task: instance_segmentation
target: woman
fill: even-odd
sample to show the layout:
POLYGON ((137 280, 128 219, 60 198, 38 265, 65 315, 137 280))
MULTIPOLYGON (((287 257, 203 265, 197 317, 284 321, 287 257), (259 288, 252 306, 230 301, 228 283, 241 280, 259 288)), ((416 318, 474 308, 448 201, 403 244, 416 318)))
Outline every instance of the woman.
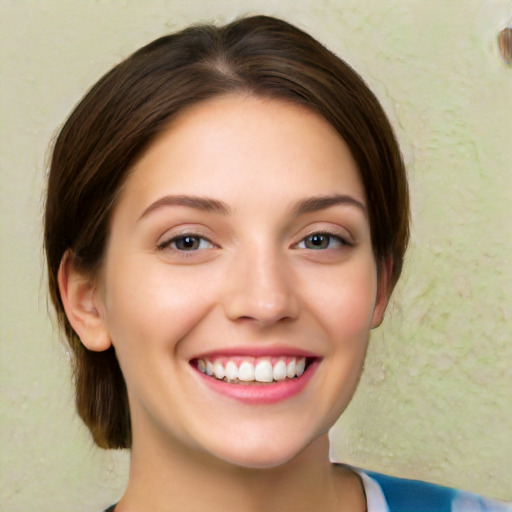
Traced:
POLYGON ((242 19, 224 27, 194 27, 148 44, 105 75, 89 92, 68 119, 55 144, 48 185, 45 237, 51 296, 74 354, 77 408, 99 447, 131 449, 130 477, 125 494, 115 508, 115 512, 187 510, 456 510, 502 510, 499 504, 453 490, 385 477, 329 462, 327 432, 349 403, 361 374, 370 330, 381 323, 389 297, 400 275, 408 237, 409 203, 404 167, 393 132, 377 100, 354 71, 308 35, 282 21, 262 16, 242 19))

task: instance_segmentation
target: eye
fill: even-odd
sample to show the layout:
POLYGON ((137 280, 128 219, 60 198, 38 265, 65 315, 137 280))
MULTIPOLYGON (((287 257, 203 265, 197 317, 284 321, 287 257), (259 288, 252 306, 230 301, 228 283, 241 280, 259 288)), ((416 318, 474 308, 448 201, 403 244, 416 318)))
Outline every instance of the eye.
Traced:
POLYGON ((309 235, 299 242, 297 245, 298 248, 304 249, 321 250, 338 248, 338 247, 351 245, 348 242, 339 236, 328 233, 314 233, 309 235))
POLYGON ((212 248, 215 246, 209 240, 204 237, 197 235, 191 235, 187 234, 177 236, 165 241, 158 245, 158 249, 167 249, 167 248, 180 251, 190 252, 212 248))

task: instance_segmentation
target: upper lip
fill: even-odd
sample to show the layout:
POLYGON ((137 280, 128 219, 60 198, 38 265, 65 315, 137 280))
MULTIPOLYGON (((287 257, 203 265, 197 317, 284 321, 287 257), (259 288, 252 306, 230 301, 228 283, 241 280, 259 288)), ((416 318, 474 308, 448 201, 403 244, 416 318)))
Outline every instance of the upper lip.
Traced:
POLYGON ((272 357, 285 356, 293 357, 320 358, 321 356, 310 351, 299 348, 287 346, 244 346, 242 347, 234 347, 212 350, 207 352, 203 352, 192 357, 191 360, 205 358, 211 359, 217 357, 244 356, 258 358, 268 356, 272 357))

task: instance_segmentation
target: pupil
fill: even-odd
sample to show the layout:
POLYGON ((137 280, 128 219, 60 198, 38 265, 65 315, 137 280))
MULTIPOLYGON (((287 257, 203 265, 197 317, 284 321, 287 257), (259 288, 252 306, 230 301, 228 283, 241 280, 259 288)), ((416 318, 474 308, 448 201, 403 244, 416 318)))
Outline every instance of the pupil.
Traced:
POLYGON ((326 247, 326 246, 328 242, 328 237, 324 235, 312 235, 309 239, 311 246, 313 246, 316 248, 322 247, 326 247))
POLYGON ((183 237, 181 241, 181 244, 184 249, 192 249, 196 248, 197 244, 197 242, 196 238, 187 236, 188 237, 183 237))

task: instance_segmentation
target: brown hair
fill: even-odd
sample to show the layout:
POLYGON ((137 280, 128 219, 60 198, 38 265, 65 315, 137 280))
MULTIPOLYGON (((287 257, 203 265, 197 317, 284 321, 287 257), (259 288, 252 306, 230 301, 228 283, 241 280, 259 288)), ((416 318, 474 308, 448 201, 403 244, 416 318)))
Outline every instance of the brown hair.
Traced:
POLYGON ((324 117, 347 143, 358 166, 367 197, 373 249, 377 263, 392 258, 392 289, 399 277, 408 240, 409 208, 407 183, 401 155, 391 127, 381 106, 360 77, 346 64, 309 35, 283 21, 263 15, 239 20, 225 26, 196 26, 158 39, 137 51, 106 74, 96 83, 73 111, 55 142, 48 181, 44 237, 51 297, 73 353, 77 409, 99 446, 109 448, 131 447, 131 430, 126 387, 113 347, 104 352, 93 352, 84 347, 65 316, 57 282, 58 269, 64 254, 70 251, 75 269, 93 277, 101 267, 109 232, 109 221, 122 186, 135 160, 157 135, 165 129, 173 115, 190 105, 234 90, 258 96, 284 99, 303 105, 324 117))

